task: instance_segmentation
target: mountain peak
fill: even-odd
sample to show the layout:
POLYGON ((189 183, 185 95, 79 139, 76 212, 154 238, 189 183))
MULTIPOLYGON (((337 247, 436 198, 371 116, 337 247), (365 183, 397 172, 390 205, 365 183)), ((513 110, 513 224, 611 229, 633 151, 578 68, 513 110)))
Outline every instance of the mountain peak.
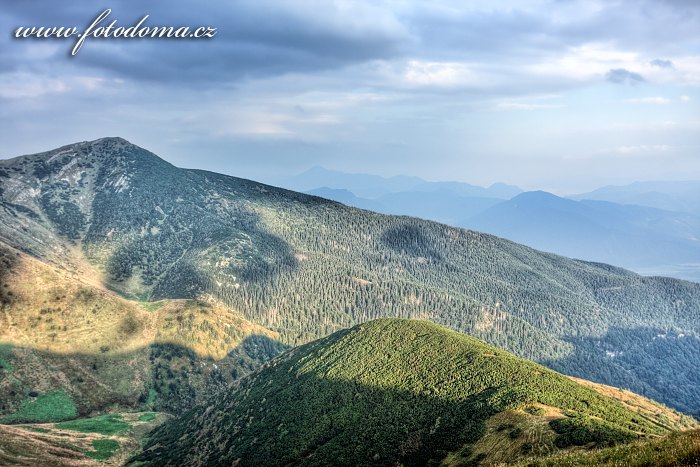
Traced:
POLYGON ((174 169, 172 165, 155 154, 121 137, 104 137, 95 140, 79 142, 64 146, 54 150, 30 156, 22 156, 36 159, 36 162, 50 172, 61 174, 70 167, 75 166, 84 169, 92 166, 97 167, 105 165, 111 166, 110 173, 137 171, 139 167, 147 166, 174 169))
POLYGON ((117 136, 111 136, 109 137, 104 137, 88 142, 93 144, 101 142, 107 142, 125 144, 130 145, 134 145, 127 140, 121 137, 117 136))
MULTIPOLYGON (((33 214, 35 220, 42 219, 38 212, 44 212, 48 221, 63 235, 73 240, 81 238, 90 222, 96 194, 108 192, 130 194, 135 187, 153 187, 159 183, 178 187, 183 172, 154 154, 119 137, 108 137, 90 141, 78 142, 49 151, 0 161, 0 201, 12 204, 33 214)), ((15 231, 9 238, 15 238, 25 234, 15 231)))
POLYGON ((529 198, 552 199, 559 198, 559 197, 551 193, 541 190, 534 190, 532 191, 527 191, 520 194, 515 197, 520 199, 529 198))
POLYGON ((549 205, 559 205, 563 206, 574 205, 575 202, 558 196, 548 192, 539 190, 534 191, 529 191, 521 193, 509 200, 514 203, 522 202, 530 204, 535 203, 539 204, 546 203, 549 205))
POLYGON ((490 185, 487 189, 492 195, 500 198, 509 199, 523 192, 523 191, 520 187, 500 182, 497 182, 490 185))
POLYGON ((165 162, 162 158, 151 152, 121 137, 104 137, 94 140, 75 144, 74 147, 88 148, 94 152, 99 156, 110 155, 124 155, 128 154, 143 159, 150 159, 165 162))
POLYGON ((0 161, 0 166, 29 167, 39 165, 43 166, 47 165, 51 167, 60 169, 67 164, 92 163, 99 163, 105 160, 120 159, 126 158, 134 161, 139 160, 144 161, 148 160, 171 165, 155 154, 121 137, 104 137, 93 140, 71 143, 54 149, 38 153, 18 156, 0 161))
POLYGON ((134 148, 143 149, 138 146, 121 137, 109 136, 111 137, 104 137, 93 140, 82 141, 68 144, 52 150, 36 154, 38 156, 46 156, 43 158, 50 158, 57 154, 70 152, 71 150, 76 151, 88 149, 104 149, 111 150, 119 148, 134 148))

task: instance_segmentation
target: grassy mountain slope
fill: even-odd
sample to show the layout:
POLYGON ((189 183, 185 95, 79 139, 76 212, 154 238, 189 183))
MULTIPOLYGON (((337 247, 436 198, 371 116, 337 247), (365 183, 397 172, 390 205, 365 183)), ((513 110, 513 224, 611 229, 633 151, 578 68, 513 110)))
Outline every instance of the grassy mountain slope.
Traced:
POLYGON ((250 322, 218 303, 192 300, 166 300, 148 303, 133 302, 85 282, 67 272, 50 266, 0 244, 0 421, 39 421, 71 418, 116 406, 124 408, 153 408, 178 412, 212 390, 247 372, 283 349, 276 334, 250 322))
MULTIPOLYGON (((365 323, 287 352, 257 372, 241 380, 236 387, 153 432, 144 452, 135 458, 134 465, 340 465, 423 465, 444 460, 450 464, 497 460, 494 456, 511 455, 509 462, 524 456, 577 446, 602 446, 647 437, 659 437, 672 429, 661 416, 649 411, 631 411, 618 401, 534 363, 525 361, 470 337, 426 321, 385 319, 365 323)), ((698 426, 691 419, 681 417, 688 427, 698 426)))
POLYGON ((487 235, 406 217, 386 216, 351 208, 325 200, 211 172, 178 169, 144 150, 117 138, 109 138, 0 162, 0 240, 47 263, 93 281, 132 299, 155 301, 165 299, 212 300, 240 313, 243 318, 278 334, 289 346, 304 343, 366 320, 381 317, 423 318, 438 322, 564 372, 614 386, 622 386, 688 411, 700 411, 700 376, 694 363, 700 350, 699 332, 700 284, 641 276, 610 266, 566 259, 487 235))

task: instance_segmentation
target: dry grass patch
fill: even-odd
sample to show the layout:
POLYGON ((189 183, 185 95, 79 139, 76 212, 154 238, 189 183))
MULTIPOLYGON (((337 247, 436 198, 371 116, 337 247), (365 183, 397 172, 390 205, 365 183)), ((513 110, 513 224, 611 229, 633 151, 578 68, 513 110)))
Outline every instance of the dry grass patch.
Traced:
POLYGON ((615 387, 597 383, 582 379, 571 377, 570 378, 578 383, 591 388, 603 395, 616 399, 625 407, 669 429, 683 431, 700 429, 700 422, 694 418, 679 412, 653 400, 644 397, 627 390, 615 387))

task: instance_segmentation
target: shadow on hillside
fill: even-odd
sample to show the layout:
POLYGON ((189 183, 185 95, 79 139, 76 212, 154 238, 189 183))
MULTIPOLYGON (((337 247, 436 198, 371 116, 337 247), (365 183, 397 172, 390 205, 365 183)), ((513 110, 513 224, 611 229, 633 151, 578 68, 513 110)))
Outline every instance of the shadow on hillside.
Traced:
POLYGON ((16 253, 0 244, 0 296, 5 292, 4 290, 5 278, 9 275, 11 270, 16 266, 19 253, 16 253))
POLYGON ((255 246, 258 252, 258 256, 251 261, 246 262, 246 265, 240 270, 239 275, 244 281, 260 283, 266 282, 283 272, 287 272, 294 269, 298 266, 298 262, 291 247, 285 240, 271 233, 256 228, 251 236, 256 239, 255 246))
POLYGON ((442 256, 433 246, 425 231, 424 226, 417 223, 413 224, 407 222, 397 226, 388 229, 381 235, 381 243, 385 246, 397 252, 419 257, 423 257, 435 260, 441 260, 442 256))
POLYGON ((309 374, 295 377, 294 382, 280 382, 275 378, 275 384, 258 385, 253 390, 245 381, 237 390, 254 398, 249 407, 245 400, 233 402, 230 392, 208 407, 199 407, 185 417, 173 421, 152 434, 153 444, 131 462, 152 462, 156 465, 235 465, 246 466, 319 465, 414 466, 437 465, 448 453, 458 451, 462 460, 466 460, 472 455, 467 445, 479 440, 486 431, 486 420, 498 411, 491 398, 497 390, 490 389, 461 401, 448 400, 431 395, 384 388, 376 388, 352 381, 321 379, 309 374))
MULTIPOLYGON (((283 239, 268 231, 257 213, 246 211, 237 212, 230 217, 216 215, 205 211, 195 219, 190 211, 186 213, 174 213, 172 217, 185 219, 192 224, 185 228, 176 220, 173 225, 159 225, 157 219, 143 219, 139 217, 129 221, 102 221, 103 225, 128 225, 128 234, 124 235, 110 256, 106 259, 105 268, 117 289, 136 275, 144 285, 153 287, 152 298, 194 298, 204 290, 208 290, 216 280, 215 274, 219 268, 207 263, 217 262, 222 259, 233 260, 224 272, 248 282, 263 283, 286 271, 296 268, 297 262, 292 247, 283 239), (158 226, 158 235, 142 235, 137 232, 154 225, 158 226)), ((103 236, 91 234, 86 237, 85 246, 87 252, 94 248, 102 249, 101 243, 119 240, 106 240, 103 236)))
POLYGON ((559 372, 613 386, 624 388, 657 401, 684 412, 700 415, 700 341, 697 337, 666 329, 641 327, 632 329, 612 328, 601 338, 590 337, 565 339, 574 346, 573 352, 565 358, 556 360, 542 360, 538 362, 559 372))
MULTIPOLYGON (((250 335, 230 351, 225 358, 218 360, 198 355, 189 347, 167 343, 156 343, 126 353, 103 347, 99 353, 58 353, 27 347, 6 346, 0 357, 10 365, 0 367, 0 421, 9 422, 31 421, 31 417, 8 418, 8 415, 20 413, 23 404, 36 404, 38 396, 63 390, 75 406, 79 417, 110 410, 153 410, 179 414, 189 409, 206 395, 214 392, 256 369, 263 363, 286 350, 287 346, 264 335, 250 335)), ((49 415, 53 407, 43 407, 44 413, 49 415)))

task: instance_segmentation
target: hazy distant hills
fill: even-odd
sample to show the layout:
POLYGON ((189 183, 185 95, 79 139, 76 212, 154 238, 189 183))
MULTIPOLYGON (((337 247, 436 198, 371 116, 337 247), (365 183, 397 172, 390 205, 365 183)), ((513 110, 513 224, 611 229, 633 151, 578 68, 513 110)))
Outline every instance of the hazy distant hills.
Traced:
POLYGON ((459 225, 465 216, 475 215, 503 201, 502 199, 473 196, 463 196, 446 189, 441 189, 433 191, 412 191, 388 193, 374 199, 356 197, 350 190, 323 187, 318 189, 307 191, 306 193, 340 202, 347 205, 386 214, 412 216, 435 221, 451 225, 459 225))
POLYGON ((648 182, 638 182, 623 186, 606 186, 588 193, 572 196, 573 199, 605 200, 622 204, 632 204, 653 207, 666 210, 687 212, 700 215, 700 181, 650 181, 648 182))
MULTIPOLYGON (((114 291, 130 301, 114 309, 132 310, 135 322, 104 327, 112 342, 124 341, 119 337, 134 330, 145 345, 182 328, 193 348, 206 349, 208 354, 229 355, 255 327, 287 345, 299 345, 367 320, 383 317, 421 318, 435 321, 566 373, 630 389, 687 411, 700 411, 700 374, 695 370, 700 347, 699 332, 700 284, 661 278, 646 278, 616 267, 573 260, 535 250, 497 237, 409 217, 389 216, 352 208, 324 199, 211 172, 180 169, 120 138, 106 138, 0 162, 0 241, 81 282, 114 291), (191 306, 169 306, 157 314, 137 303, 161 300, 196 300, 191 306), (239 315, 241 329, 232 321, 239 315)), ((28 291, 21 295, 9 281, 6 299, 12 304, 11 325, 0 328, 12 345, 44 348, 77 342, 73 337, 90 331, 93 322, 91 294, 57 291, 38 304, 28 291), (42 331, 35 341, 26 340, 34 326, 42 331), (70 313, 72 303, 80 303, 80 313, 70 313), (42 314, 42 307, 58 310, 42 314)), ((160 378, 141 377, 142 387, 157 383, 163 394, 210 386, 205 372, 200 383, 190 384, 188 374, 199 364, 182 350, 188 373, 171 368, 163 354, 143 369, 158 372, 160 378)), ((268 339, 254 339, 241 357, 262 361, 279 347, 268 339)), ((48 384, 37 389, 28 381, 19 385, 4 414, 19 408, 31 392, 51 390, 48 384)), ((32 367, 19 346, 2 357, 15 372, 32 367)), ((236 357, 221 380, 230 378, 232 369, 242 369, 236 357)), ((99 357, 118 356, 110 347, 99 357)), ((12 261, 4 275, 15 276, 12 261)), ((75 380, 66 391, 82 384, 75 380)))
POLYGON ((536 248, 586 260, 606 262, 628 267, 650 267, 663 264, 700 263, 700 218, 688 214, 632 205, 622 205, 608 202, 587 200, 577 201, 561 198, 545 192, 528 192, 519 195, 510 200, 491 207, 461 223, 465 227, 498 235, 536 248))
POLYGON ((582 446, 600 447, 668 434, 668 430, 699 427, 690 417, 683 417, 638 396, 584 382, 578 382, 462 334, 425 321, 386 319, 367 322, 290 351, 179 419, 161 426, 152 434, 143 452, 133 460, 133 465, 246 466, 302 465, 307 466, 351 466, 500 465, 582 446))
POLYGON ((575 258, 609 263, 627 267, 648 275, 664 275, 700 282, 700 202, 700 182, 645 182, 622 187, 605 187, 590 193, 564 198, 545 192, 522 192, 516 187, 500 184, 485 188, 454 182, 421 182, 415 177, 385 178, 359 174, 346 174, 319 168, 315 168, 291 179, 291 184, 330 183, 305 192, 353 206, 386 214, 407 215, 490 233, 539 249, 575 258), (359 196, 348 187, 354 187, 368 197, 359 196))
POLYGON ((375 199, 362 198, 358 197, 353 193, 346 189, 340 189, 325 187, 321 187, 305 192, 308 194, 339 202, 346 205, 377 212, 383 212, 385 209, 384 205, 379 201, 375 199))
POLYGON ((412 216, 458 226, 465 218, 477 214, 498 203, 511 198, 522 192, 521 188, 497 182, 487 188, 460 182, 429 182, 417 177, 398 176, 390 177, 362 174, 346 173, 330 170, 320 167, 315 167, 307 171, 283 181, 282 185, 288 188, 340 202, 347 205, 386 214, 412 216))
POLYGON ((502 183, 496 183, 486 188, 461 182, 429 182, 418 177, 400 176, 386 177, 365 174, 347 173, 326 169, 322 167, 315 167, 305 172, 282 181, 281 185, 286 188, 304 192, 323 187, 348 190, 358 197, 375 199, 385 195, 406 192, 433 192, 438 191, 459 196, 508 199, 523 191, 520 188, 502 183))

